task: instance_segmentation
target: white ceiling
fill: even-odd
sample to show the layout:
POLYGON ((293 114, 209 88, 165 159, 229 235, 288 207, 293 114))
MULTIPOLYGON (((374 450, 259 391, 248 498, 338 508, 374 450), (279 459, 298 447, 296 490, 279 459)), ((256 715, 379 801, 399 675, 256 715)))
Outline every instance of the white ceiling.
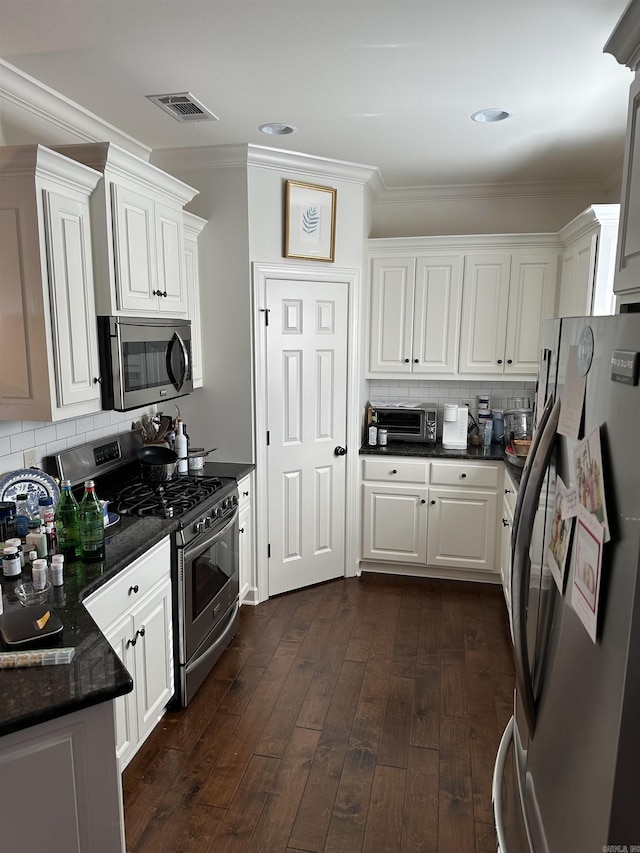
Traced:
POLYGON ((602 50, 626 4, 626 0, 285 0, 0 0, 0 57, 151 148, 243 143, 271 146, 379 167, 387 188, 397 188, 513 182, 602 181, 621 164, 630 72, 602 50), (219 122, 180 124, 147 100, 144 95, 188 91, 219 117, 219 122), (501 124, 476 124, 469 119, 472 111, 500 106, 514 115, 501 124), (268 120, 292 123, 298 132, 284 137, 264 136, 256 128, 268 120))

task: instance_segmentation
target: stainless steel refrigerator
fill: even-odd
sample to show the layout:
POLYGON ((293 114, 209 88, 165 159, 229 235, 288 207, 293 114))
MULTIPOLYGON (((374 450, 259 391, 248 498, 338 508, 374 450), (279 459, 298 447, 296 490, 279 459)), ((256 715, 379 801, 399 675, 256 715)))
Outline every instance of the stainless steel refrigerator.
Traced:
POLYGON ((601 853, 608 850, 640 851, 640 388, 637 377, 640 346, 640 314, 585 317, 549 321, 543 324, 541 366, 536 397, 537 426, 522 477, 512 534, 511 628, 517 674, 513 716, 500 743, 493 780, 494 813, 500 853, 601 853), (595 643, 572 604, 577 536, 575 520, 568 544, 564 581, 559 587, 550 570, 547 557, 554 532, 557 489, 576 486, 575 443, 598 429, 600 438, 603 485, 610 539, 603 544, 595 643), (563 400, 575 392, 575 365, 587 381, 577 439, 557 433, 563 400))

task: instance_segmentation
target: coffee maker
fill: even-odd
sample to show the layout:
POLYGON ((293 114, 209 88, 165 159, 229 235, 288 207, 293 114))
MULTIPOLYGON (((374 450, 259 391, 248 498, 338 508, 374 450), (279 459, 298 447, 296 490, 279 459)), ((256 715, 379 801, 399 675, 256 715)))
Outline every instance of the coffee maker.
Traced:
POLYGON ((445 449, 467 449, 468 422, 468 416, 469 412, 467 406, 460 406, 453 404, 445 404, 444 409, 443 423, 442 444, 445 449))

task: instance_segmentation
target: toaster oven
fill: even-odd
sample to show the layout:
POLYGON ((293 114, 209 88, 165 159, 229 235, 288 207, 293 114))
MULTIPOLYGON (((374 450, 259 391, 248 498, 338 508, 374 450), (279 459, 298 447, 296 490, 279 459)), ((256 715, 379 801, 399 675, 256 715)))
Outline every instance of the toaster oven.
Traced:
POLYGON ((423 406, 374 406, 372 412, 377 427, 386 429, 388 440, 422 442, 432 444, 436 444, 437 414, 437 409, 423 406))

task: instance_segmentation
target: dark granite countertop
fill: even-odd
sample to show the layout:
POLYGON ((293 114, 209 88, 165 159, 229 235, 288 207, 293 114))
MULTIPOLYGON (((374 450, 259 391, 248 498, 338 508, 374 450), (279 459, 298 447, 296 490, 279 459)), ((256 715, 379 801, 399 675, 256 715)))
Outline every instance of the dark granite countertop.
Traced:
MULTIPOLYGON (((85 598, 111 579, 154 545, 175 530, 179 519, 141 518, 123 518, 107 535, 105 561, 97 563, 79 561, 66 564, 64 586, 53 589, 48 603, 63 623, 63 631, 49 644, 52 648, 75 647, 75 655, 70 664, 12 669, 0 669, 0 736, 126 694, 134 688, 131 677, 82 603, 85 598)), ((252 464, 211 462, 205 464, 205 475, 240 479, 255 468, 252 464)), ((1 577, 5 612, 15 608, 22 608, 15 595, 15 585, 31 573, 25 568, 24 577, 15 581, 1 577)), ((44 647, 45 643, 36 643, 38 648, 44 647)), ((0 642, 0 650, 6 650, 0 642)))

